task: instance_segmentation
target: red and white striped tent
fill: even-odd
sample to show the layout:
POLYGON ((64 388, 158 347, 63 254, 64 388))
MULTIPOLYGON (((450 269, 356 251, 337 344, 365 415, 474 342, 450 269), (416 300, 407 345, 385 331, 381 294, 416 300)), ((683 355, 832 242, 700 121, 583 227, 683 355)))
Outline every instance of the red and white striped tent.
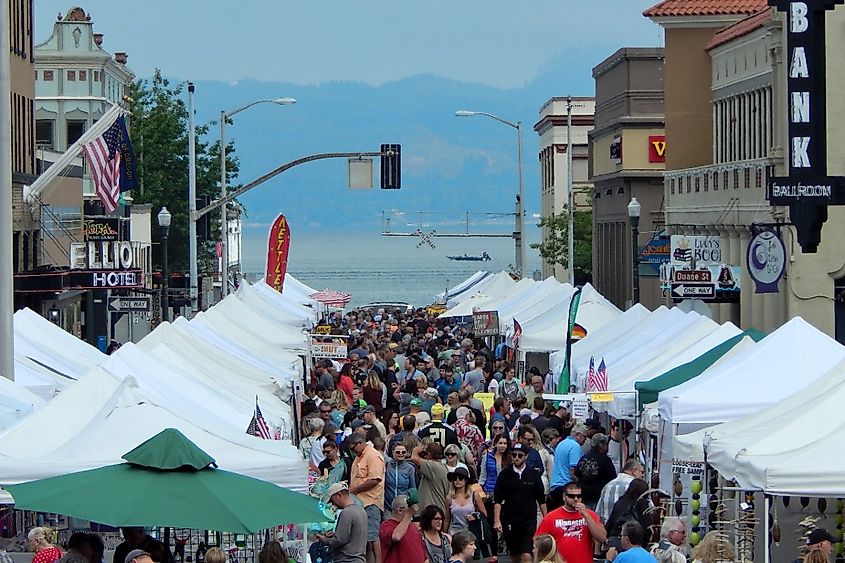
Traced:
POLYGON ((316 292, 310 295, 311 298, 329 307, 337 307, 341 308, 348 304, 351 299, 351 295, 347 293, 328 289, 316 292))

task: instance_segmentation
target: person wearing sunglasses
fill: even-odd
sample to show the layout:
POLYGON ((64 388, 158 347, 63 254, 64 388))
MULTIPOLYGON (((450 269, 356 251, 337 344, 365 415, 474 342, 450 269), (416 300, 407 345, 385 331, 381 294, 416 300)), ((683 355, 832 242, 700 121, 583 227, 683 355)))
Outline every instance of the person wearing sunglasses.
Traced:
POLYGON ((570 482, 563 487, 563 506, 547 513, 537 528, 536 535, 549 534, 555 538, 560 556, 568 563, 591 563, 593 559, 593 541, 602 543, 606 540, 607 534, 596 513, 589 509, 583 502, 583 497, 581 487, 578 483, 570 482))
POLYGON ((511 465, 503 469, 498 476, 494 490, 494 530, 498 533, 502 534, 509 554, 514 563, 522 562, 529 563, 533 560, 533 536, 538 527, 536 514, 538 505, 542 514, 546 516, 545 492, 540 472, 536 469, 528 466, 526 462, 529 448, 521 443, 514 443, 511 450, 511 465))

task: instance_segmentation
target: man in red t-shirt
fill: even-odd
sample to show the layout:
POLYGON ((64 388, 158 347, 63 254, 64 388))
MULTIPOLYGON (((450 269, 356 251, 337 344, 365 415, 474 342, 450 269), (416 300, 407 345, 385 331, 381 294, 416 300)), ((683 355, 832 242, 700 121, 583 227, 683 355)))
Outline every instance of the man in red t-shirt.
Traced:
POLYGON ((379 530, 379 536, 381 545, 382 563, 423 563, 427 558, 421 533, 412 520, 416 510, 416 505, 408 506, 408 496, 400 495, 395 498, 392 505, 392 512, 391 517, 382 523, 379 530))
POLYGON ((606 539, 606 530, 600 522, 596 513, 586 507, 582 501, 581 487, 578 483, 570 482, 564 488, 563 495, 564 505, 556 510, 551 511, 545 516, 536 530, 535 537, 544 534, 550 534, 555 538, 560 556, 568 563, 592 563, 593 557, 593 541, 603 543, 606 539))

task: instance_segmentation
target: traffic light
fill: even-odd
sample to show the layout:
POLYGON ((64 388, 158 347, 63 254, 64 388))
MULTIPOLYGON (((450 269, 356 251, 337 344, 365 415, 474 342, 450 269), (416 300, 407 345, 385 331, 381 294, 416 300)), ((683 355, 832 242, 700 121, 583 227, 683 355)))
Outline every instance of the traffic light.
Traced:
MULTIPOLYGON (((197 220, 196 229, 198 241, 205 241, 210 240, 210 213, 205 214, 197 220)), ((196 209, 200 210, 209 205, 211 199, 206 195, 199 195, 196 199, 196 209)))
POLYGON ((382 144, 380 152, 384 154, 380 157, 381 167, 381 189, 400 189, 401 185, 401 145, 397 144, 382 144), (385 157, 384 153, 392 153, 385 157))

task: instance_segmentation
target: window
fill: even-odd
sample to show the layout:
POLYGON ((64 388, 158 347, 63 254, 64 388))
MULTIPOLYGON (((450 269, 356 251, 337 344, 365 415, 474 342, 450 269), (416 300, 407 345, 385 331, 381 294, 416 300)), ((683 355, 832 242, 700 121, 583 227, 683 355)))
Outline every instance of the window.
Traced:
POLYGON ((80 70, 79 73, 79 80, 82 81, 87 81, 87 71, 85 70, 80 70))
POLYGON ((47 205, 42 206, 41 221, 42 230, 47 233, 58 236, 69 234, 77 235, 81 232, 82 226, 82 216, 80 207, 70 207, 47 205))
POLYGON ((99 82, 101 78, 100 71, 95 70, 94 72, 93 70, 93 81, 95 82, 99 82))
POLYGON ((67 80, 70 81, 75 81, 76 79, 76 71, 74 70, 68 70, 67 73, 67 80))
POLYGON ((54 148, 54 127, 55 123, 54 120, 36 120, 36 145, 45 146, 50 148, 54 148))
POLYGON ((53 81, 54 79, 54 71, 50 70, 44 70, 43 73, 43 80, 46 81, 53 81))
POLYGON ((85 121, 67 121, 67 145, 69 146, 76 142, 80 138, 84 132, 85 128, 85 121))

